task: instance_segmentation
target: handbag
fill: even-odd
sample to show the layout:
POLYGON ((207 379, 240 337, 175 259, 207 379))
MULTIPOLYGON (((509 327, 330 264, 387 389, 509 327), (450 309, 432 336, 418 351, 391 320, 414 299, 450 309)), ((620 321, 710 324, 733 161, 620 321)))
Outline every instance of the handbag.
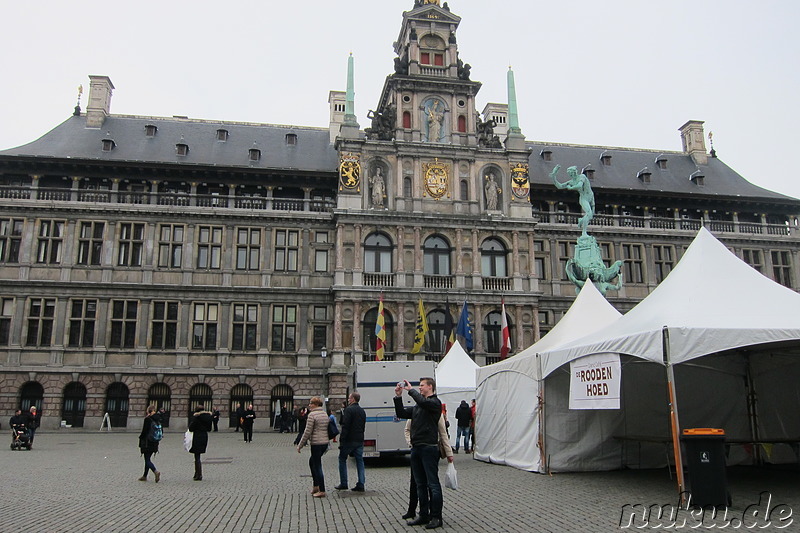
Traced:
POLYGON ((458 490, 457 472, 455 468, 454 463, 450 462, 448 466, 445 476, 445 487, 454 490, 458 490))
POLYGON ((187 430, 184 435, 183 444, 185 451, 189 452, 191 450, 193 442, 193 434, 191 431, 187 430))

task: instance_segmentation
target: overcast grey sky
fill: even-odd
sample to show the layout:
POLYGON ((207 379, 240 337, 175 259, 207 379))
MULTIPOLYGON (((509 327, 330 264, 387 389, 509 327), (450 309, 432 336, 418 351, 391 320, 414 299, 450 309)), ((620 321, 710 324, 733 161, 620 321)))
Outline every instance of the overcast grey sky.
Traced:
MULTIPOLYGON (((452 12, 463 18, 457 35, 461 59, 472 65, 472 79, 484 83, 478 97, 479 112, 487 102, 506 102, 506 74, 509 64, 514 68, 522 131, 529 140, 680 151, 679 127, 689 119, 704 120, 720 158, 754 184, 800 198, 800 177, 793 160, 800 114, 800 31, 800 3, 796 0, 671 0, 660 2, 641 0, 494 0, 448 0, 452 12)), ((192 118, 328 127, 328 90, 345 90, 348 53, 355 56, 357 118, 362 127, 370 125, 365 113, 375 107, 386 75, 393 73, 393 42, 397 39, 404 10, 413 8, 413 0, 338 1, 216 0, 119 2, 87 0, 81 2, 0 0, 0 16, 4 22, 4 45, 0 54, 5 80, 0 86, 0 150, 35 140, 71 115, 79 83, 88 90, 88 74, 109 75, 115 86, 111 113, 156 116, 186 115, 192 118)))

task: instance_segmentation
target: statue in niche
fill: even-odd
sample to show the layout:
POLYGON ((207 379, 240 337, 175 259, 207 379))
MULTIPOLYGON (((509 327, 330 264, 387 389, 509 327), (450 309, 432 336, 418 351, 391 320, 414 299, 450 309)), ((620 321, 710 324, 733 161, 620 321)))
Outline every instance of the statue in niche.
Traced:
POLYGON ((485 177, 485 184, 484 186, 486 198, 486 209, 491 211, 493 210, 497 210, 499 194, 502 194, 502 189, 496 184, 494 173, 488 172, 485 177))
POLYGON ((368 139, 377 140, 390 140, 394 139, 394 132, 397 116, 396 108, 394 104, 390 103, 383 108, 377 111, 369 110, 367 118, 371 119, 371 128, 364 128, 368 139))
POLYGON ((377 208, 383 208, 384 204, 386 185, 381 166, 376 166, 374 174, 369 178, 369 182, 372 188, 371 197, 372 207, 377 208))
POLYGON ((440 112, 440 103, 437 99, 424 110, 427 116, 428 133, 427 142, 440 142, 442 124, 444 116, 443 110, 440 112))

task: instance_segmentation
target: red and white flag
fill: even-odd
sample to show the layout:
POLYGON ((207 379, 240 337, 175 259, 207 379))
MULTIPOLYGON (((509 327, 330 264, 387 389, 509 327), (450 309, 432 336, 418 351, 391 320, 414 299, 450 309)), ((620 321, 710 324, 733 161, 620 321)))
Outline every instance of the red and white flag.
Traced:
POLYGON ((500 350, 500 359, 502 360, 507 357, 511 350, 510 332, 506 315, 504 300, 502 300, 501 317, 501 332, 502 342, 500 350))

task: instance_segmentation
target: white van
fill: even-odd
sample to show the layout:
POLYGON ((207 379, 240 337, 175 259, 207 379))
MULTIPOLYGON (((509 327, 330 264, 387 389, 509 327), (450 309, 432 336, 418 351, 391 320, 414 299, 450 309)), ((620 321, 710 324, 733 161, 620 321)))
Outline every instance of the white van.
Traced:
MULTIPOLYGON (((366 422, 364 442, 364 457, 376 457, 395 454, 406 454, 410 452, 403 433, 406 420, 396 418, 394 407, 394 389, 399 381, 407 380, 416 388, 419 384, 419 379, 423 377, 434 377, 436 363, 432 361, 376 361, 357 363, 355 373, 355 388, 361 395, 360 405, 366 411, 366 422)), ((404 391, 403 398, 404 405, 411 406, 415 403, 404 391)))

